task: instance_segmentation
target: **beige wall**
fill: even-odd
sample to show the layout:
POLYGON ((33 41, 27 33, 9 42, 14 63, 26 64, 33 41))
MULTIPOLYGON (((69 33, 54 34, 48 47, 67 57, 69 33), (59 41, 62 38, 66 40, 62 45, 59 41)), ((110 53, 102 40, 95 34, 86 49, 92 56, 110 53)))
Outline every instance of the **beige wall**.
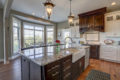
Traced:
POLYGON ((3 56, 4 53, 3 52, 3 12, 4 11, 0 10, 0 60, 3 59, 4 54, 3 56))
MULTIPOLYGON (((58 22, 57 27, 56 31, 57 29, 57 34, 60 33, 61 33, 62 30, 69 27, 68 22, 66 21, 64 22, 59 23, 58 22)), ((58 34, 57 37, 58 40, 60 37, 58 37, 58 34)))

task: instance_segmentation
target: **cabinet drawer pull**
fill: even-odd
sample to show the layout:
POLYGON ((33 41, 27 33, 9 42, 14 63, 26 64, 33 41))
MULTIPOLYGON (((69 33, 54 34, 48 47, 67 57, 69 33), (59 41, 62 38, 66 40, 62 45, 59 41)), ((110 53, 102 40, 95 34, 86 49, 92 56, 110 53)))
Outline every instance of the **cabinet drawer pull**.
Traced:
POLYGON ((52 67, 52 70, 58 68, 59 66, 60 65, 55 65, 57 66, 52 67))
POLYGON ((63 63, 65 64, 71 61, 71 59, 68 59, 68 60, 63 63))
POLYGON ((63 70, 64 72, 72 67, 70 66, 67 67, 63 70))
POLYGON ((59 72, 54 72, 56 73, 52 74, 53 77, 59 74, 59 72))
POLYGON ((65 75, 64 78, 65 79, 71 75, 71 73, 69 73, 65 75))
POLYGON ((53 67, 46 72, 49 72, 59 67, 59 65, 57 65, 53 67))

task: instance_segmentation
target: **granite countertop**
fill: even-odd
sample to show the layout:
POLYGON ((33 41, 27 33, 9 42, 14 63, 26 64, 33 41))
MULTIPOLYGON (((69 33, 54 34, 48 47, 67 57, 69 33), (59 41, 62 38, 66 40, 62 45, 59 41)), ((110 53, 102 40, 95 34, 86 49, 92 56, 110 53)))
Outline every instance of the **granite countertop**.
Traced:
POLYGON ((70 55, 72 55, 72 53, 68 50, 64 50, 56 51, 56 49, 53 45, 52 47, 48 47, 50 48, 46 47, 35 48, 24 50, 20 53, 20 54, 30 60, 31 60, 37 64, 41 66, 43 66, 55 61, 56 61, 70 55))
POLYGON ((52 46, 48 47, 42 47, 29 49, 23 50, 20 52, 21 55, 29 59, 30 60, 31 60, 37 64, 41 66, 43 66, 55 61, 59 60, 67 56, 71 55, 75 53, 78 53, 80 50, 81 49, 89 48, 89 46, 82 46, 75 48, 71 48, 63 49, 59 51, 56 51, 56 47, 55 46, 52 46))

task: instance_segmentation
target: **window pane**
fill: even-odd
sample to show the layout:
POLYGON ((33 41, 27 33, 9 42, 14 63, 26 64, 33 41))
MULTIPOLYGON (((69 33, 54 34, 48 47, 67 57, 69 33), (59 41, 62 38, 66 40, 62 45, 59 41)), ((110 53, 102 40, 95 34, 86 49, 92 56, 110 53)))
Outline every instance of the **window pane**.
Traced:
POLYGON ((43 35, 44 37, 43 31, 35 31, 35 40, 36 44, 44 43, 43 42, 44 40, 43 35))
POLYGON ((53 43, 53 31, 51 32, 47 32, 47 43, 49 44, 53 43))
POLYGON ((25 24, 24 27, 26 29, 34 29, 34 26, 29 24, 30 25, 25 24))
POLYGON ((19 23, 14 22, 13 21, 13 26, 16 26, 17 28, 18 24, 19 23))
POLYGON ((44 42, 44 26, 31 24, 27 25, 29 24, 24 24, 24 47, 28 47, 36 45, 39 45, 44 42))
POLYGON ((44 28, 40 26, 35 26, 35 30, 44 30, 44 28))
POLYGON ((30 30, 24 29, 24 45, 25 47, 29 47, 33 45, 34 45, 34 30, 30 30))
POLYGON ((53 27, 49 27, 48 25, 47 30, 47 42, 48 44, 52 44, 54 39, 54 31, 53 27))
POLYGON ((20 43, 18 42, 20 42, 19 37, 19 28, 18 27, 14 27, 13 30, 13 53, 15 54, 19 51, 20 47, 20 43))

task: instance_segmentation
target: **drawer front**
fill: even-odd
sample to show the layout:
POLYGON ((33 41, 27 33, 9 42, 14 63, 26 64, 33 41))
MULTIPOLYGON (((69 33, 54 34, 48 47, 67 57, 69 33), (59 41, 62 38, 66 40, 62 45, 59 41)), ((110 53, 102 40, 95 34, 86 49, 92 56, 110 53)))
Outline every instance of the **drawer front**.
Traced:
POLYGON ((71 71, 72 67, 72 55, 71 55, 67 57, 62 60, 62 80, 71 80, 71 75, 72 69, 71 71))
POLYGON ((72 76, 71 78, 71 73, 67 73, 63 78, 63 80, 71 80, 72 76))
POLYGON ((55 72, 47 73, 46 78, 46 80, 60 80, 60 71, 53 71, 55 72))
POLYGON ((45 66, 45 69, 48 71, 52 70, 59 67, 60 65, 60 61, 58 61, 60 60, 56 61, 45 66))
POLYGON ((71 66, 67 66, 69 67, 65 67, 67 68, 63 70, 63 76, 66 76, 66 74, 71 73, 71 66))
POLYGON ((71 68, 72 62, 72 55, 71 55, 63 59, 62 60, 62 67, 63 71, 64 71, 69 68, 71 68))
POLYGON ((56 62, 51 63, 45 66, 45 74, 46 80, 60 80, 60 70, 61 66, 60 65, 60 61, 56 61, 56 62))

